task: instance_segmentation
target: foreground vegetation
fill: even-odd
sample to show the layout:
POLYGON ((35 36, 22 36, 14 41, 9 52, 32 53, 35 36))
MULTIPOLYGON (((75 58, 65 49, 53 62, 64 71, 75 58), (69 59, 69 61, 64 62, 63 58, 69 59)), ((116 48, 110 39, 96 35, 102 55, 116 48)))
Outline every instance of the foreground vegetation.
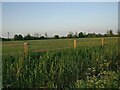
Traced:
POLYGON ((18 88, 18 87, 23 88, 25 87, 30 88, 120 88, 120 62, 119 60, 120 56, 118 52, 118 47, 116 43, 111 43, 113 44, 106 45, 103 47, 100 45, 95 46, 93 45, 78 47, 75 49, 72 48, 70 49, 52 51, 35 53, 36 52, 29 52, 29 54, 25 56, 26 55, 20 54, 4 56, 3 54, 3 88, 7 87, 18 88))

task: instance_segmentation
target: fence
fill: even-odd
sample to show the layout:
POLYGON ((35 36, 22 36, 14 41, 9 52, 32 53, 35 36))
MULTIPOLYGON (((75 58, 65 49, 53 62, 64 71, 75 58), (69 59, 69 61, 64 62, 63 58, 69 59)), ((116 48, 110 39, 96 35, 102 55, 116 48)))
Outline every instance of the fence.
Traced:
MULTIPOLYGON (((27 54, 29 49, 29 44, 28 43, 24 43, 24 53, 27 54)), ((43 50, 38 50, 35 52, 45 52, 51 50, 60 50, 62 48, 57 48, 59 49, 55 49, 43 50)), ((75 39, 73 43, 73 47, 76 48, 77 46, 77 40, 75 39)), ((105 43, 104 42, 104 38, 102 38, 101 40, 101 44, 103 47, 105 43)), ((69 48, 71 47, 67 47, 65 48, 69 48)), ((62 49, 64 49, 63 47, 62 49)))

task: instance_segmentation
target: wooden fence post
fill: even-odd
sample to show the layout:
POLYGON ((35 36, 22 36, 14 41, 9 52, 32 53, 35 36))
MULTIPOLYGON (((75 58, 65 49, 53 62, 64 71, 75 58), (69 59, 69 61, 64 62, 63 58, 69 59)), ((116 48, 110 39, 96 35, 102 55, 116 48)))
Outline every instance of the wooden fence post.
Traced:
POLYGON ((76 48, 76 40, 74 40, 74 48, 76 48))
POLYGON ((24 43, 24 53, 27 54, 28 52, 28 43, 24 43))
POLYGON ((102 38, 102 46, 104 46, 104 38, 102 38))

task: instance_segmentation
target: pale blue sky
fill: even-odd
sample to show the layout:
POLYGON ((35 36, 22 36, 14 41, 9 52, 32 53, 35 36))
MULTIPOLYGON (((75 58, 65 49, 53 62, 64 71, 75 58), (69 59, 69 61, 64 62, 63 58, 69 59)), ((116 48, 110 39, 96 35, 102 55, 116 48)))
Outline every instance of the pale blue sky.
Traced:
POLYGON ((68 32, 82 32, 80 31, 86 32, 105 33, 109 29, 111 29, 115 31, 113 32, 117 32, 118 26, 118 3, 116 2, 81 2, 77 3, 69 2, 48 2, 42 3, 44 2, 26 2, 28 3, 22 2, 17 2, 11 3, 13 2, 3 2, 2 5, 2 17, 3 21, 2 23, 3 28, 3 32, 2 36, 5 37, 7 36, 7 32, 10 32, 10 35, 12 38, 15 33, 19 34, 20 33, 24 35, 25 35, 28 33, 29 33, 33 34, 38 32, 42 34, 46 33, 47 31, 49 36, 53 36, 54 34, 58 34, 62 36, 65 35, 67 35, 68 32))
POLYGON ((0 38, 2 35, 2 3, 0 1, 0 38))
POLYGON ((0 1, 7 2, 118 2, 120 0, 2 0, 0 1))
POLYGON ((120 32, 120 1, 118 4, 118 29, 120 32))

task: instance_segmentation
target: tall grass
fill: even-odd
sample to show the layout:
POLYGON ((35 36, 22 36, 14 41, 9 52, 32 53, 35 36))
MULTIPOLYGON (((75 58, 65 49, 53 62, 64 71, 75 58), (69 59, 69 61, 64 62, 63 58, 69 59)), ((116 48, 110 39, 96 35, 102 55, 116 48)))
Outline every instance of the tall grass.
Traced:
POLYGON ((101 47, 103 46, 99 46, 87 47, 89 46, 79 47, 73 50, 73 48, 60 51, 52 51, 36 53, 28 52, 30 53, 26 56, 22 55, 8 56, 3 57, 3 87, 5 88, 7 87, 18 88, 120 88, 120 63, 119 59, 120 57, 118 54, 118 47, 115 45, 109 45, 111 46, 107 46, 101 47))

